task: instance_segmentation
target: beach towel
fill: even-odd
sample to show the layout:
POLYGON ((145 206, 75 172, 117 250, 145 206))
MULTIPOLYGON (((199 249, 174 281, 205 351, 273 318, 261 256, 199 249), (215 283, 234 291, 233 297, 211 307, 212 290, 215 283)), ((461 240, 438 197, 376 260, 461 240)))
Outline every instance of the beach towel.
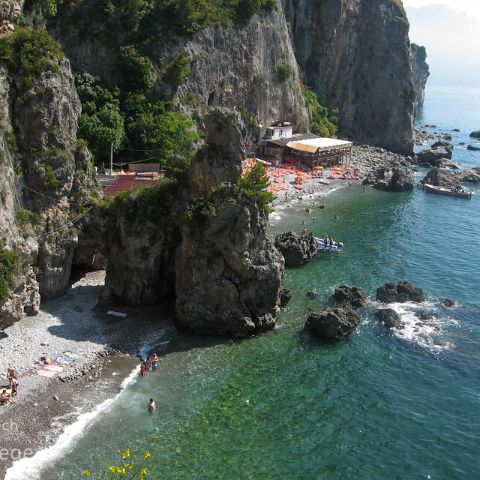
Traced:
POLYGON ((38 375, 43 377, 50 378, 51 378, 58 374, 55 372, 43 369, 37 372, 38 375))
POLYGON ((59 356, 55 358, 55 364, 62 366, 68 366, 74 363, 75 360, 72 359, 67 357, 59 356))

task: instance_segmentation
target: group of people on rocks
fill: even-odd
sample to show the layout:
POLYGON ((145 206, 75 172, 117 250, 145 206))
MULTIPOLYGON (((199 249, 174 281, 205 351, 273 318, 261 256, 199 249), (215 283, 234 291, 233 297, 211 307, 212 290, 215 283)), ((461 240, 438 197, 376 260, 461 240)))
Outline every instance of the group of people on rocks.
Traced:
POLYGON ((9 382, 9 386, 10 392, 4 387, 0 395, 0 403, 4 405, 15 403, 13 398, 18 392, 18 374, 14 367, 9 367, 7 370, 7 378, 9 382))
POLYGON ((141 363, 140 370, 140 376, 142 377, 146 376, 149 372, 157 369, 158 367, 159 358, 156 353, 152 353, 146 360, 141 363))

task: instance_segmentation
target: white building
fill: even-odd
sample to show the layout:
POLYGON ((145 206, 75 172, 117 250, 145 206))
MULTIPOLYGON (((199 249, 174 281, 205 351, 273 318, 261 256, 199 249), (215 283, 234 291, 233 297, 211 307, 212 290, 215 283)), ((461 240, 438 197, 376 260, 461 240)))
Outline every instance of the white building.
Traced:
POLYGON ((292 138, 293 134, 293 129, 292 125, 288 122, 276 122, 267 128, 264 136, 264 140, 272 140, 286 138, 292 138))

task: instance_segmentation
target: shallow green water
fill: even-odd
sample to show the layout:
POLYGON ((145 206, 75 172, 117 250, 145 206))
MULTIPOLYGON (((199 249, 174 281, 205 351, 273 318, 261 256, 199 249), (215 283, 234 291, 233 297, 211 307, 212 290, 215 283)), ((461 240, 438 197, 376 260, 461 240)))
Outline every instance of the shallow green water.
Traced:
MULTIPOLYGON (((478 272, 480 261, 480 196, 468 201, 428 195, 419 190, 408 194, 391 194, 356 188, 340 191, 322 200, 328 208, 307 215, 304 204, 291 207, 272 218, 272 233, 306 227, 319 237, 328 234, 346 243, 345 254, 320 256, 307 266, 287 271, 286 283, 295 296, 280 319, 278 331, 244 341, 223 341, 182 337, 174 338, 163 352, 160 370, 133 385, 93 424, 67 455, 42 473, 41 479, 77 479, 84 469, 110 465, 115 459, 115 450, 129 447, 136 451, 152 451, 149 478, 168 480, 207 479, 427 479, 454 479, 479 478, 480 436, 478 425, 480 406, 480 311, 478 272), (302 330, 308 310, 322 307, 335 285, 345 282, 359 285, 371 293, 385 281, 408 279, 424 289, 430 297, 426 306, 411 305, 402 311, 406 319, 412 319, 414 310, 427 309, 435 318, 426 326, 411 325, 403 335, 386 333, 367 312, 366 320, 349 340, 334 344, 317 342, 302 330), (448 311, 438 303, 445 296, 460 302, 459 307, 448 311), (145 414, 147 400, 152 396, 157 401, 158 413, 152 416, 145 414), (321 294, 317 300, 306 300, 305 293, 314 288, 321 294)), ((457 161, 472 162, 471 158, 458 153, 457 161)))

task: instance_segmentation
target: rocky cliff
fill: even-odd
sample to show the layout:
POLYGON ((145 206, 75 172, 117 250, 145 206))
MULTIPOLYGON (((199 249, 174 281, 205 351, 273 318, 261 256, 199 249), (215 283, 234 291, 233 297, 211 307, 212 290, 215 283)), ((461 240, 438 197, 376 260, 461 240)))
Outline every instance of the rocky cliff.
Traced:
POLYGON ((25 315, 35 314, 38 310, 40 295, 45 299, 61 296, 68 288, 78 225, 92 193, 96 188, 88 153, 76 141, 77 124, 81 107, 74 85, 69 62, 63 56, 57 45, 43 31, 36 31, 27 27, 1 39, 2 43, 3 59, 0 75, 1 102, 0 149, 2 153, 0 184, 2 191, 0 207, 0 236, 2 240, 0 264, 0 281, 4 288, 0 301, 0 327, 10 324, 25 315))
POLYGON ((414 93, 409 37, 409 24, 401 2, 393 0, 283 0, 286 18, 290 25, 297 61, 303 73, 305 83, 316 92, 321 103, 331 108, 339 108, 340 135, 409 155, 413 151, 414 93))
POLYGON ((430 75, 429 67, 426 61, 427 59, 427 55, 426 48, 412 43, 411 46, 412 56, 413 78, 414 88, 416 97, 415 104, 417 108, 422 107, 424 103, 426 83, 430 75))

